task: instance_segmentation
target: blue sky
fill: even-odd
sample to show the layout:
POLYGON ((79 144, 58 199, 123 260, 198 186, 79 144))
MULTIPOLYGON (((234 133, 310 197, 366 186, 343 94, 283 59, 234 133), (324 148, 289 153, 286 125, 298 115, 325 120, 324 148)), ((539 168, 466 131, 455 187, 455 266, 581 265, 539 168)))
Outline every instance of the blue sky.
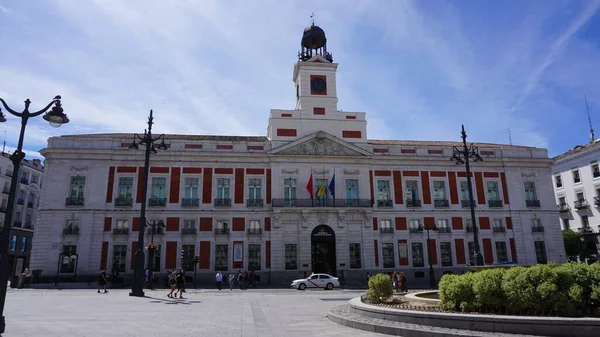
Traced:
MULTIPOLYGON (((338 63, 338 93, 340 110, 367 112, 369 139, 459 140, 461 123, 465 123, 470 141, 509 143, 509 127, 513 144, 546 147, 551 157, 588 141, 589 135, 584 97, 587 93, 592 121, 600 131, 600 0, 504 1, 358 1, 336 0, 325 1, 113 0, 0 0, 0 95, 15 109, 21 109, 26 98, 31 98, 33 109, 45 106, 57 93, 63 96, 63 105, 72 122, 55 130, 40 118, 29 121, 24 148, 32 155, 45 146, 48 137, 63 134, 102 132, 142 132, 149 109, 154 109, 157 132, 195 134, 265 135, 270 108, 293 109, 296 95, 291 79, 304 27, 310 24, 310 13, 315 12, 317 24, 325 30, 334 61, 338 63)), ((6 130, 8 147, 16 145, 19 123, 12 115, 0 128, 6 130)))

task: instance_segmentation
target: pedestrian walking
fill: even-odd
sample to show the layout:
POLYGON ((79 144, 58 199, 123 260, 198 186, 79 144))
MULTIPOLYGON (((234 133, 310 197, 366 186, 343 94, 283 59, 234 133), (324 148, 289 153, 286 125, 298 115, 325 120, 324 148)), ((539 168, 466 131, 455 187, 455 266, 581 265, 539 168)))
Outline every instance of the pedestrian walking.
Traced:
POLYGON ((182 269, 181 269, 177 272, 176 273, 176 284, 177 290, 175 293, 175 297, 177 297, 177 293, 179 293, 179 298, 183 299, 183 292, 185 288, 185 278, 182 269))
POLYGON ((222 286, 222 282, 223 276, 219 270, 216 275, 216 283, 218 290, 221 290, 222 286))
POLYGON ((231 290, 233 289, 234 281, 235 281, 235 277, 234 273, 231 273, 228 280, 230 289, 231 290))
POLYGON ((105 270, 102 270, 100 274, 100 276, 98 284, 99 286, 97 292, 100 293, 102 292, 99 290, 103 289, 105 294, 106 292, 107 294, 106 285, 108 280, 107 275, 105 270))
POLYGON ((186 291, 186 279, 185 272, 182 267, 181 269, 180 267, 179 272, 181 274, 181 278, 183 281, 181 291, 181 293, 179 294, 187 292, 186 291))
POLYGON ((177 280, 177 275, 175 271, 168 273, 168 283, 171 289, 169 293, 168 292, 167 297, 171 298, 175 298, 176 296, 177 280), (175 291, 175 297, 173 295, 175 291))
POLYGON ((368 272, 366 272, 366 283, 368 288, 369 284, 369 281, 371 277, 370 273, 368 272))
POLYGON ((402 272, 400 272, 399 279, 400 292, 408 293, 407 279, 404 273, 402 272))
POLYGON ((243 290, 244 288, 244 276, 241 270, 238 273, 238 277, 237 279, 240 290, 243 290))

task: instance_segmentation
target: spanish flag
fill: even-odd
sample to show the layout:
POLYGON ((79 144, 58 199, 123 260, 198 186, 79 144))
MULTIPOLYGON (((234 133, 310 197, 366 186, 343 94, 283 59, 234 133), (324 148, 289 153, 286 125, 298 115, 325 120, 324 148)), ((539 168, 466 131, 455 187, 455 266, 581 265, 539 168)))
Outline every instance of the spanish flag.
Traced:
MULTIPOLYGON (((313 199, 313 177, 311 172, 311 174, 309 180, 307 183, 306 189, 307 189, 310 194, 310 198, 313 199)), ((312 171, 312 169, 310 170, 312 171)))
POLYGON ((317 197, 324 197, 326 194, 326 187, 324 181, 319 187, 316 194, 317 197))

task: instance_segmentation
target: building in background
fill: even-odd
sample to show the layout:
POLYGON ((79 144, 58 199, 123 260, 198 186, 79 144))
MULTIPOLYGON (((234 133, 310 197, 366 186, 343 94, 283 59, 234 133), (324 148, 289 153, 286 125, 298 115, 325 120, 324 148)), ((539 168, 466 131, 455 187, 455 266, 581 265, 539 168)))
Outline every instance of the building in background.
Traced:
POLYGON ((554 164, 552 169, 554 190, 562 229, 570 229, 582 233, 586 253, 590 255, 597 255, 600 248, 600 214, 598 208, 600 204, 600 162, 600 142, 596 140, 587 144, 578 146, 569 151, 554 158, 554 164))
MULTIPOLYGON (((192 259, 199 254, 198 272, 206 280, 212 280, 215 271, 254 270, 262 283, 286 283, 308 272, 325 272, 344 277, 346 281, 364 282, 365 272, 405 271, 412 283, 426 279, 430 261, 438 278, 445 272, 464 272, 473 259, 473 238, 465 169, 449 161, 458 142, 385 140, 367 137, 366 113, 338 111, 336 87, 337 64, 326 49, 325 33, 314 24, 303 31, 302 50, 292 72, 296 95, 295 110, 271 110, 266 136, 165 135, 168 150, 152 155, 148 191, 147 219, 154 227, 139 223, 143 175, 143 151, 128 151, 133 134, 97 134, 51 137, 44 151, 46 170, 31 266, 45 275, 69 275, 96 274, 102 269, 117 271, 128 279, 133 271, 139 230, 146 231, 146 241, 158 245, 150 266, 159 272, 180 267, 193 271, 192 259), (428 243, 424 227, 438 226, 428 243)), ((513 262, 523 265, 566 260, 552 192, 550 160, 544 148, 479 143, 479 149, 484 161, 472 164, 474 197, 481 249, 486 264, 513 262)), ((157 113, 155 129, 169 120, 157 113)))
MULTIPOLYGON (((19 187, 17 190, 16 202, 12 226, 9 239, 9 263, 11 275, 17 276, 21 274, 25 268, 29 266, 32 241, 35 226, 36 212, 40 195, 44 168, 39 159, 28 160, 24 159, 21 166, 19 174, 19 187)), ((0 196, 0 223, 4 224, 4 217, 6 212, 9 192, 13 171, 13 166, 8 153, 0 152, 0 188, 2 188, 2 193, 0 196)))

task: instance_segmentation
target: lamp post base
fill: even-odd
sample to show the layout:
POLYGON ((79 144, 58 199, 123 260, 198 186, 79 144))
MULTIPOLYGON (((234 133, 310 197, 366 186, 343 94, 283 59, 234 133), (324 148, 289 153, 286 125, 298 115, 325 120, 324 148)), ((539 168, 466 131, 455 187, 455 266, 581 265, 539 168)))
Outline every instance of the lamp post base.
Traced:
POLYGON ((135 292, 133 291, 129 293, 129 296, 142 297, 146 296, 145 295, 143 291, 135 292))
POLYGON ((5 322, 5 318, 6 317, 2 316, 0 318, 0 334, 4 333, 5 331, 6 324, 5 322))

